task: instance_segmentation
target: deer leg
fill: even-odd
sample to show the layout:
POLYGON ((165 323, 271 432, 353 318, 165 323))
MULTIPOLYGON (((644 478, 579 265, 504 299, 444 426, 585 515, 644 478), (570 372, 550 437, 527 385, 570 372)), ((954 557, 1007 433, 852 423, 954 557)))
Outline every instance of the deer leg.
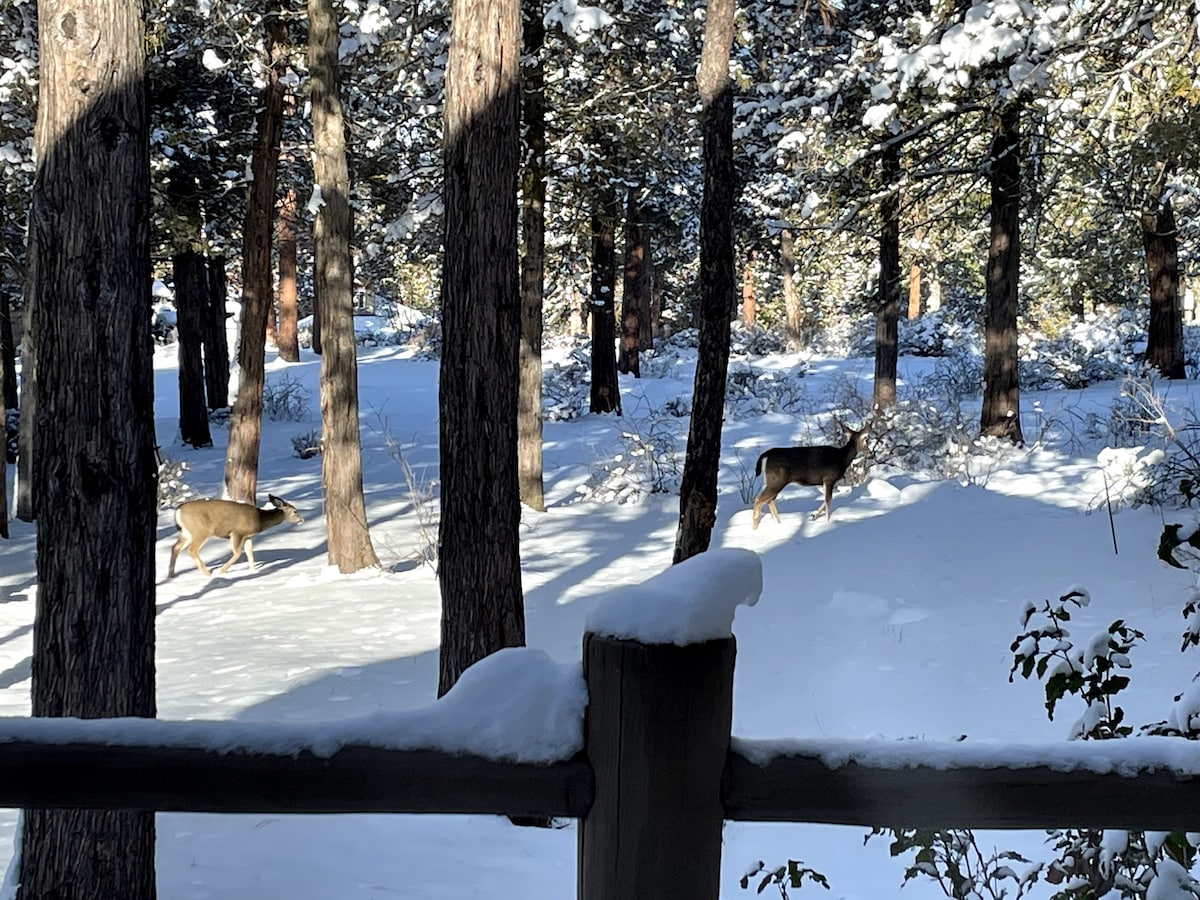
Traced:
POLYGON ((774 501, 779 491, 772 492, 770 488, 765 488, 756 498, 754 502, 754 507, 752 523, 752 530, 757 528, 761 515, 761 511, 764 504, 768 505, 771 512, 777 522, 781 521, 780 520, 774 501))
POLYGON ((241 555, 244 543, 247 539, 240 535, 235 534, 230 536, 230 545, 232 554, 229 560, 220 567, 219 571, 225 574, 241 555))
POLYGON ((776 506, 774 496, 768 502, 769 508, 776 522, 781 523, 781 519, 776 506))
POLYGON ((204 541, 202 541, 197 544, 193 543, 189 545, 188 550, 189 554, 194 561, 198 569, 207 577, 211 577, 211 572, 200 557, 199 551, 203 545, 204 541))
POLYGON ((828 481, 824 483, 824 501, 821 507, 817 511, 813 513, 811 518, 815 520, 821 516, 823 511, 828 522, 831 517, 831 499, 834 485, 833 482, 828 481))
POLYGON ((169 565, 168 578, 174 577, 176 573, 176 565, 178 556, 184 546, 188 541, 187 535, 181 533, 177 540, 172 546, 169 565))
POLYGON ((246 538, 244 542, 244 548, 248 562, 249 568, 251 571, 255 571, 257 567, 255 561, 252 546, 252 541, 250 538, 246 538))

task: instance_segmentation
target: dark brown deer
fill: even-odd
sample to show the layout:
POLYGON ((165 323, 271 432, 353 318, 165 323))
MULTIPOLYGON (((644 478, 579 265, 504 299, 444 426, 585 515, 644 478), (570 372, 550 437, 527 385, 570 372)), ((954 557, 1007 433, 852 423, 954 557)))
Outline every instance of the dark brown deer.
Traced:
POLYGON ((775 498, 783 488, 792 483, 807 486, 822 486, 824 491, 824 504, 810 517, 816 520, 824 511, 827 521, 831 518, 831 499, 834 485, 843 478, 847 469, 856 456, 866 451, 866 436, 871 426, 869 422, 856 431, 843 424, 842 429, 850 437, 845 447, 825 446, 773 448, 762 453, 756 463, 755 476, 762 475, 765 485, 754 501, 752 528, 757 529, 763 504, 767 504, 776 521, 781 521, 775 503, 775 498))
POLYGON ((171 550, 168 578, 174 576, 178 554, 185 548, 203 574, 211 578, 211 572, 201 559, 199 552, 204 543, 211 537, 229 537, 232 556, 218 571, 225 573, 245 550, 250 570, 256 569, 252 545, 252 537, 285 521, 301 524, 303 519, 292 504, 273 495, 267 495, 274 508, 258 508, 254 504, 216 499, 199 499, 185 502, 176 509, 175 518, 180 534, 171 550))

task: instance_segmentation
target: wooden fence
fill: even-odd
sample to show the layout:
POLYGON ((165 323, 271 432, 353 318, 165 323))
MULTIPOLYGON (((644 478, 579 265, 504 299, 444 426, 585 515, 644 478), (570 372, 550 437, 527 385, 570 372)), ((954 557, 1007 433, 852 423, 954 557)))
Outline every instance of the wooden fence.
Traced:
POLYGON ((735 642, 732 638, 685 646, 649 644, 587 634, 584 641, 584 674, 589 693, 584 751, 574 759, 547 765, 517 764, 433 751, 347 746, 329 756, 303 751, 295 755, 156 745, 151 724, 144 744, 112 746, 111 723, 97 722, 95 740, 51 741, 15 739, 22 731, 0 727, 0 807, 111 808, 222 813, 481 813, 578 818, 577 897, 581 900, 712 900, 718 898, 722 823, 731 820, 932 827, 1044 828, 1061 826, 1200 831, 1200 778, 1200 745, 1182 741, 1170 745, 1174 762, 1131 774, 1095 774, 1095 745, 1071 744, 1055 755, 1055 765, 984 765, 829 763, 797 741, 765 761, 753 761, 730 747, 735 642))

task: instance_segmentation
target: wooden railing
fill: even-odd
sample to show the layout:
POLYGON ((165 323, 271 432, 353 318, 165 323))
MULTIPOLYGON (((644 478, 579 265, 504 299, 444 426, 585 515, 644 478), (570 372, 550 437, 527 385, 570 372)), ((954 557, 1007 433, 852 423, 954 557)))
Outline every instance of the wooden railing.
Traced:
MULTIPOLYGON (((138 739, 112 742, 112 721, 72 723, 69 740, 56 739, 53 720, 0 721, 0 806, 246 813, 480 813, 578 818, 578 899, 583 900, 717 900, 723 820, 941 827, 1036 828, 1068 826, 1200 831, 1200 745, 1168 738, 1056 745, 1044 765, 1026 751, 1006 761, 1001 747, 974 754, 970 744, 902 743, 899 758, 876 742, 780 742, 778 746, 730 740, 735 643, 731 637, 682 647, 587 635, 584 642, 584 674, 589 694, 582 752, 574 759, 543 765, 513 763, 430 750, 402 750, 350 744, 334 752, 213 749, 213 723, 194 746, 180 746, 180 723, 139 722, 138 739)), ((229 723, 231 748, 247 726, 229 723)))

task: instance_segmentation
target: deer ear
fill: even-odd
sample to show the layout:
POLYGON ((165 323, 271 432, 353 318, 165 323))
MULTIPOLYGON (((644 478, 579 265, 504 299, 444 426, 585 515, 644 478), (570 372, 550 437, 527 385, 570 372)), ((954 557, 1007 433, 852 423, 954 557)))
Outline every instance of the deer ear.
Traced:
POLYGON ((287 503, 279 498, 272 494, 268 494, 268 501, 278 508, 282 508, 288 505, 287 503))

